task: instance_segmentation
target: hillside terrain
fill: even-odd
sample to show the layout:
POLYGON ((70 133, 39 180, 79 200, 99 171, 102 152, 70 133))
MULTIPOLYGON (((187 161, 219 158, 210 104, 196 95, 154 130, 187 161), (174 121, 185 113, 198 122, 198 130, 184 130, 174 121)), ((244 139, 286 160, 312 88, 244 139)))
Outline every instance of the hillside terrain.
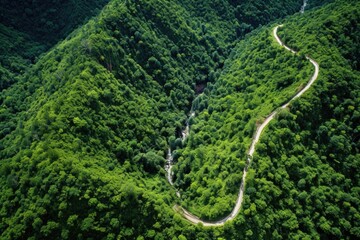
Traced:
POLYGON ((36 1, 28 0, 20 1, 1 0, 0 9, 0 22, 21 32, 26 33, 32 37, 35 41, 40 42, 46 46, 50 46, 62 38, 66 37, 73 29, 99 12, 101 8, 105 6, 110 0, 92 0, 88 1, 80 0, 63 0, 41 1, 36 1))
POLYGON ((218 1, 172 0, 52 1, 52 5, 44 1, 13 2, 5 0, 0 3, 0 190, 0 239, 238 239, 240 235, 245 239, 354 239, 360 237, 359 197, 360 83, 358 58, 360 46, 359 15, 360 3, 354 0, 309 1, 304 15, 299 12, 304 1, 218 1), (202 219, 214 221, 230 214, 235 204, 252 137, 257 126, 274 110, 286 102, 305 86, 315 70, 305 57, 315 58, 321 68, 319 77, 309 91, 282 110, 263 132, 249 167, 243 205, 238 216, 223 227, 209 228, 189 223, 172 207, 180 205, 202 219), (174 166, 174 187, 168 183, 164 167, 169 146, 173 152, 174 166), (280 24, 279 35, 285 44, 299 52, 295 56, 278 44, 272 34, 274 27, 280 24), (190 111, 196 113, 189 120, 189 136, 182 142, 181 136, 190 111))
POLYGON ((1 53, 0 60, 0 92, 17 81, 17 77, 22 74, 32 65, 37 62, 41 54, 45 52, 60 40, 65 38, 70 32, 100 11, 100 10, 109 0, 79 1, 31 1, 27 0, 23 1, 18 1, 0 0, 0 49, 1 53))

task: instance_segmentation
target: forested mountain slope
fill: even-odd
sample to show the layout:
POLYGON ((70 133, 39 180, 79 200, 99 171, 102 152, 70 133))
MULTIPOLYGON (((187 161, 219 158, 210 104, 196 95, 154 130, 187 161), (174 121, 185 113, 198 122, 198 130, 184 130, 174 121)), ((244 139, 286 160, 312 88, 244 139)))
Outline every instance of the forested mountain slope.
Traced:
POLYGON ((184 206, 192 212, 205 219, 216 219, 231 211, 239 188, 235 183, 240 181, 242 169, 245 165, 246 153, 255 124, 282 102, 281 98, 286 96, 283 85, 293 84, 292 89, 304 79, 308 79, 308 75, 300 73, 306 69, 306 64, 291 62, 308 54, 319 63, 321 68, 319 78, 314 84, 314 88, 291 104, 289 108, 282 111, 276 121, 271 123, 258 144, 247 182, 245 200, 243 211, 235 221, 234 228, 228 226, 228 239, 237 231, 251 239, 312 238, 335 239, 342 238, 351 239, 359 237, 359 176, 357 172, 360 162, 359 147, 359 97, 360 83, 357 60, 359 45, 359 1, 336 1, 323 8, 290 18, 284 22, 280 35, 287 45, 299 51, 299 56, 292 56, 283 51, 280 56, 271 44, 270 27, 255 32, 237 46, 234 56, 225 64, 225 68, 218 81, 194 102, 194 110, 199 111, 196 118, 191 120, 192 124, 189 138, 183 147, 180 146, 175 155, 179 162, 174 168, 176 175, 176 184, 181 190, 184 206), (246 43, 250 49, 247 53, 246 43))
POLYGON ((110 1, 108 0, 75 0, 63 0, 41 1, 25 0, 21 1, 1 0, 0 3, 0 22, 7 26, 12 27, 22 32, 29 34, 36 41, 40 42, 46 46, 50 46, 62 38, 66 37, 73 29, 100 11, 104 5, 110 1))
MULTIPOLYGON (((256 122, 292 95, 311 74, 311 68, 303 57, 295 57, 285 52, 272 41, 271 33, 272 25, 256 30, 233 48, 235 40, 252 29, 273 19, 297 12, 302 1, 281 1, 283 8, 278 12, 267 3, 263 12, 253 11, 259 19, 257 23, 247 22, 237 16, 252 15, 241 11, 236 1, 221 1, 115 0, 106 5, 99 15, 71 34, 38 60, 36 64, 18 75, 16 83, 2 91, 0 97, 0 239, 213 239, 262 238, 298 236, 327 237, 337 236, 339 231, 350 237, 358 237, 356 188, 343 189, 351 213, 340 222, 340 226, 332 226, 336 219, 324 226, 317 226, 328 209, 320 205, 316 216, 309 213, 303 222, 292 225, 286 221, 300 218, 301 213, 277 199, 268 201, 267 213, 262 199, 267 191, 259 181, 268 172, 257 166, 268 148, 264 146, 255 159, 243 211, 236 220, 218 229, 208 229, 190 224, 172 209, 177 200, 175 190, 167 183, 163 167, 168 146, 179 135, 195 94, 196 85, 209 83, 204 94, 195 101, 194 106, 199 116, 195 118, 189 141, 182 146, 178 140, 178 154, 177 184, 183 191, 185 205, 206 218, 216 218, 226 213, 232 207, 244 164, 242 160, 256 122), (215 156, 221 156, 221 168, 216 168, 215 156), (219 193, 224 199, 206 200, 219 193), (200 158, 203 151, 209 158, 200 158), (207 212, 214 205, 214 210, 207 212)), ((340 50, 332 56, 343 64, 340 70, 329 61, 329 69, 335 67, 340 77, 345 76, 342 71, 351 74, 340 86, 358 90, 358 80, 350 63, 354 58, 339 42, 328 39, 330 30, 321 24, 335 14, 339 19, 350 16, 358 24, 358 2, 342 7, 342 0, 326 8, 293 17, 285 21, 283 37, 289 44, 317 57, 326 56, 328 46, 340 50), (305 45, 301 40, 314 34, 310 31, 314 24, 323 32, 326 45, 317 38, 305 45), (297 32, 301 26, 306 30, 297 32)), ((296 108, 305 116, 315 106, 324 108, 323 112, 306 121, 320 126, 330 119, 349 121, 349 129, 356 129, 356 116, 357 98, 347 94, 341 95, 325 74, 322 81, 326 88, 317 88, 325 97, 335 93, 334 101, 342 101, 341 96, 350 96, 351 106, 343 105, 355 115, 337 115, 336 105, 317 105, 310 96, 305 104, 295 103, 283 116, 297 115, 296 108), (334 111, 324 118, 326 106, 334 111)), ((345 170, 358 159, 358 138, 354 138, 352 148, 341 156, 349 157, 345 170)), ((343 38, 349 44, 359 40, 348 22, 335 22, 350 29, 343 38)), ((358 186, 355 173, 350 179, 345 171, 333 168, 345 177, 339 180, 358 186)), ((301 138, 304 150, 314 146, 311 137, 317 138, 316 132, 310 132, 309 138, 301 138)), ((303 124, 293 117, 288 120, 293 124, 303 124)), ((284 189, 284 195, 280 198, 292 203, 284 189)), ((339 130, 346 140, 348 130, 339 130)), ((339 156, 328 153, 335 163, 339 156)), ((272 160, 276 164, 280 159, 274 156, 272 160)), ((318 206, 309 200, 310 207, 318 206)), ((325 146, 320 155, 329 150, 325 146)), ((15 30, 10 35, 21 34, 15 30)), ((342 182, 333 182, 341 187, 342 182)))
POLYGON ((360 237, 359 212, 360 206, 359 195, 360 178, 358 171, 360 164, 360 127, 360 79, 358 59, 360 46, 360 3, 356 1, 337 1, 318 11, 310 12, 296 19, 288 21, 280 34, 287 44, 305 54, 309 54, 318 61, 321 67, 321 74, 313 91, 293 104, 289 112, 285 112, 270 128, 268 133, 262 141, 262 146, 254 165, 255 175, 250 196, 250 202, 263 201, 269 205, 263 209, 265 218, 274 219, 280 215, 283 220, 282 227, 276 223, 279 233, 286 234, 298 229, 304 229, 312 238, 319 237, 326 239, 337 239, 341 238, 354 239, 360 237), (266 196, 260 193, 270 188, 281 190, 266 196))
POLYGON ((86 1, 80 0, 74 1, 70 0, 60 1, 34 1, 30 0, 16 1, 0 0, 0 49, 1 53, 0 58, 0 92, 4 89, 10 86, 18 80, 18 75, 22 74, 33 64, 38 60, 40 55, 56 44, 59 40, 63 39, 73 30, 98 13, 103 6, 109 1, 107 0, 100 0, 86 1))
POLYGON ((172 205, 174 194, 169 194, 162 167, 168 137, 174 135, 194 97, 194 85, 215 79, 215 72, 221 68, 229 47, 235 39, 237 22, 232 18, 219 16, 214 5, 206 10, 214 19, 206 25, 199 13, 193 12, 182 2, 158 0, 148 1, 113 1, 106 6, 100 15, 73 33, 40 59, 35 65, 19 76, 16 83, 2 92, 0 100, 1 130, 0 154, 1 158, 1 196, 0 227, 3 238, 11 239, 28 238, 48 238, 55 235, 65 239, 116 237, 134 238, 142 234, 147 236, 162 235, 174 236, 179 219, 173 219, 172 205), (229 30, 223 31, 220 26, 227 26, 229 30))
POLYGON ((175 185, 180 187, 184 192, 182 197, 188 207, 200 216, 210 219, 216 219, 223 216, 231 211, 238 193, 239 184, 235 184, 241 182, 243 168, 245 167, 246 153, 257 124, 279 106, 291 98, 300 89, 304 86, 312 74, 313 68, 304 57, 295 56, 289 52, 284 52, 275 41, 271 28, 263 28, 255 32, 244 41, 237 45, 222 74, 215 84, 210 84, 204 94, 199 96, 194 102, 193 109, 199 116, 191 120, 191 134, 184 144, 186 148, 175 151, 175 159, 180 163, 175 167, 176 181, 175 185), (202 203, 207 207, 201 208, 202 203))
POLYGON ((0 23, 0 53, 1 51, 0 60, 0 93, 3 89, 7 88, 16 82, 16 76, 23 74, 26 70, 40 53, 44 51, 44 47, 40 44, 33 41, 31 37, 28 35, 15 30, 14 28, 7 27, 0 23))

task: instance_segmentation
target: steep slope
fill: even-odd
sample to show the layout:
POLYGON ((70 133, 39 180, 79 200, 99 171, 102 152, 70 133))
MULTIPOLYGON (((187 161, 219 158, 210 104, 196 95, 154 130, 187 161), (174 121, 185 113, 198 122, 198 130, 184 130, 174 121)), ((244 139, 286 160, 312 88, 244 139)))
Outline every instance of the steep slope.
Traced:
MULTIPOLYGON (((215 230, 189 224, 171 209, 176 202, 175 191, 167 184, 163 167, 169 136, 179 135, 186 114, 195 95, 195 85, 211 82, 205 93, 195 101, 197 111, 202 112, 197 123, 199 133, 208 118, 213 118, 212 128, 219 127, 222 133, 215 137, 209 129, 209 136, 202 137, 190 136, 187 149, 180 154, 190 157, 201 140, 208 145, 214 136, 225 153, 218 151, 222 158, 233 157, 223 162, 232 178, 226 180, 227 202, 232 205, 235 197, 232 188, 238 188, 239 175, 230 171, 242 170, 244 163, 238 162, 239 149, 247 149, 257 117, 266 116, 273 108, 264 108, 262 103, 272 107, 287 100, 306 77, 311 75, 311 68, 303 58, 296 58, 282 51, 271 38, 271 26, 255 32, 239 44, 218 81, 219 73, 236 36, 236 29, 240 24, 233 20, 231 6, 226 2, 226 13, 223 17, 219 8, 210 1, 191 1, 191 4, 203 4, 211 17, 206 18, 186 1, 149 0, 133 1, 113 1, 105 7, 101 14, 76 31, 46 54, 11 87, 2 92, 0 98, 0 138, 0 203, 0 237, 6 239, 48 239, 52 238, 73 239, 217 239, 222 237, 228 239, 252 235, 256 238, 269 237, 268 225, 251 215, 255 200, 246 199, 243 214, 223 228, 215 230), (283 76, 284 72, 290 76, 299 76, 296 80, 283 76), (244 143, 234 140, 243 134, 244 143), (261 72, 262 68, 270 68, 268 72, 261 72), (251 221, 244 221, 244 214, 251 221), (228 149, 226 139, 231 143, 228 149)), ((216 206, 208 217, 215 218, 229 211, 229 207, 218 211, 220 205, 217 199, 199 210, 199 214, 207 215, 204 209, 216 206)), ((181 170, 179 166, 177 184, 185 190, 184 196, 193 196, 181 181, 181 170)), ((195 196, 199 201, 185 200, 189 206, 203 205, 201 197, 195 196)), ((250 187, 246 194, 253 198, 250 187)), ((281 220, 272 226, 282 225, 281 220)), ((209 173, 208 184, 212 181, 209 173)))
MULTIPOLYGON (((290 18, 285 21, 280 35, 287 45, 299 51, 299 55, 309 54, 318 61, 321 67, 319 78, 311 90, 280 113, 279 117, 266 129, 258 145, 248 176, 243 211, 235 221, 226 225, 223 234, 226 239, 235 236, 242 236, 246 239, 292 239, 297 238, 322 239, 352 239, 359 238, 359 175, 356 170, 359 166, 359 97, 360 81, 356 57, 359 46, 359 1, 336 1, 323 8, 290 18)), ((239 94, 230 88, 236 84, 244 84, 247 76, 261 75, 261 79, 271 79, 263 76, 271 67, 266 67, 266 61, 261 65, 251 62, 249 57, 248 61, 242 61, 248 68, 260 66, 255 73, 243 70, 243 77, 232 80, 230 68, 234 65, 234 72, 241 67, 232 62, 226 64, 224 74, 209 92, 199 97, 198 103, 202 110, 192 122, 189 139, 184 149, 177 150, 178 160, 177 183, 182 191, 183 204, 193 212, 204 218, 215 219, 230 210, 222 210, 233 203, 222 203, 232 192, 223 190, 233 188, 233 193, 237 192, 241 178, 231 183, 230 178, 243 170, 235 165, 245 164, 246 156, 234 156, 233 161, 227 160, 236 154, 245 154, 247 147, 246 138, 250 137, 253 131, 243 132, 244 127, 262 116, 260 107, 269 106, 268 101, 282 95, 281 90, 259 100, 265 102, 243 107, 254 102, 260 97, 236 98, 239 94), (239 111, 243 108, 249 110, 258 108, 259 114, 251 116, 250 121, 236 122, 235 116, 240 112, 237 118, 242 119, 245 114, 239 111), (227 85, 216 85, 222 81, 228 81, 227 85), (229 99, 230 104, 226 105, 225 99, 229 99), (226 94, 218 94, 227 90, 226 94)), ((269 94, 274 88, 264 81, 261 86, 253 89, 237 88, 249 94, 255 93, 266 86, 269 94)), ((240 44, 257 45, 256 39, 264 39, 260 31, 240 44)), ((268 47, 264 46, 258 51, 263 54, 269 52, 268 47)), ((253 62, 260 55, 254 46, 253 62)), ((283 83, 280 78, 273 83, 283 83)), ((279 65, 286 66, 286 62, 282 61, 279 65)), ((288 76, 292 79, 292 70, 288 76)))
MULTIPOLYGON (((185 20, 186 14, 178 4, 164 1, 145 2, 140 6, 130 2, 126 4, 115 0, 96 21, 92 21, 81 30, 77 31, 66 41, 48 54, 30 71, 26 73, 21 83, 2 96, 4 118, 10 118, 5 123, 15 122, 15 118, 20 119, 15 114, 20 111, 30 109, 33 103, 38 102, 38 98, 54 98, 56 93, 62 97, 65 91, 65 85, 78 84, 75 80, 76 75, 88 80, 89 89, 97 83, 100 88, 105 82, 96 79, 97 73, 106 74, 106 69, 114 79, 121 79, 122 84, 126 84, 127 88, 122 87, 123 90, 130 88, 135 94, 144 95, 149 99, 159 101, 164 115, 164 124, 158 127, 163 128, 163 136, 172 135, 174 131, 166 128, 175 124, 166 124, 168 120, 172 122, 180 117, 174 117, 169 113, 188 107, 193 95, 192 85, 199 81, 205 81, 210 69, 215 69, 222 57, 215 51, 223 52, 221 46, 223 42, 210 42, 202 39, 197 31, 187 24, 185 20), (105 73, 98 71, 100 67, 105 73), (16 117, 10 121, 12 115, 16 117), (173 21, 171 25, 169 19, 173 21), (179 27, 183 31, 178 31, 179 27)), ((110 86, 106 92, 98 92, 94 101, 101 100, 106 103, 110 103, 115 100, 110 86)), ((31 112, 38 113, 40 105, 36 104, 31 112)), ((119 97, 127 97, 122 92, 119 97)), ((148 140, 148 144, 153 145, 152 141, 148 140)), ((91 123, 88 127, 95 127, 91 123)), ((142 137, 146 137, 140 130, 142 137)))
POLYGON ((273 110, 289 99, 305 84, 312 74, 312 68, 305 58, 298 57, 284 51, 278 46, 272 35, 272 29, 267 28, 258 31, 237 46, 234 54, 219 79, 215 84, 208 87, 207 91, 194 102, 193 109, 200 114, 192 121, 191 134, 185 144, 187 148, 176 151, 175 156, 179 163, 174 169, 176 176, 176 186, 185 191, 182 196, 186 208, 205 219, 216 219, 223 216, 231 211, 234 205, 246 160, 246 151, 249 147, 251 139, 257 124, 273 110))
MULTIPOLYGON (((267 223, 280 234, 286 234, 291 238, 295 237, 295 231, 301 231, 304 237, 328 239, 355 239, 360 237, 359 224, 359 211, 360 207, 359 194, 360 178, 357 170, 360 164, 359 117, 360 75, 356 57, 360 46, 359 12, 360 6, 358 1, 337 1, 316 12, 311 12, 288 22, 281 35, 286 43, 304 53, 311 52, 313 57, 319 61, 322 71, 319 79, 313 90, 308 95, 293 104, 289 112, 285 112, 270 128, 268 133, 262 141, 263 149, 258 151, 258 156, 255 160, 254 168, 262 171, 256 171, 250 195, 250 202, 255 203, 253 208, 263 212, 263 217, 255 221, 261 226, 267 223), (269 189, 277 189, 269 195, 269 189)), ((250 215, 256 214, 254 210, 250 215)))
MULTIPOLYGON (((1 94, 1 137, 1 167, 2 183, 1 228, 2 238, 49 238, 51 234, 69 239, 113 236, 131 238, 150 231, 157 220, 158 211, 169 217, 171 198, 168 193, 163 175, 163 150, 167 147, 166 138, 175 132, 174 122, 181 119, 182 109, 188 105, 193 93, 192 84, 205 74, 198 71, 203 60, 213 67, 215 63, 207 52, 218 46, 199 43, 200 36, 185 22, 186 12, 170 1, 143 1, 140 7, 130 1, 126 4, 114 0, 104 11, 99 18, 89 23, 47 54, 13 87, 1 94), (169 18, 177 25, 169 25, 169 18), (183 31, 176 31, 180 26, 183 31)), ((161 218, 157 226, 165 226, 173 221, 161 218)), ((204 63, 201 68, 210 67, 204 63)))
POLYGON ((1 51, 0 60, 0 93, 3 89, 7 88, 16 82, 16 76, 23 74, 39 54, 44 51, 44 47, 40 44, 33 41, 29 35, 20 32, 13 29, 0 24, 0 53, 1 51))
POLYGON ((66 36, 75 28, 86 20, 97 14, 100 10, 110 0, 92 0, 88 1, 80 0, 67 0, 37 1, 28 0, 20 1, 0 0, 0 22, 5 25, 12 27, 31 36, 35 40, 47 46, 51 46, 58 41, 66 36))
POLYGON ((236 7, 235 14, 240 23, 245 27, 246 26, 248 27, 247 31, 257 27, 280 17, 294 13, 299 11, 303 3, 302 1, 292 0, 288 1, 262 0, 232 0, 231 3, 236 7))
POLYGON ((1 238, 11 239, 60 237, 65 239, 106 238, 122 238, 133 239, 141 235, 149 237, 179 235, 185 227, 183 222, 176 217, 171 209, 176 191, 170 189, 163 177, 164 154, 168 144, 167 139, 179 130, 195 91, 195 85, 215 79, 217 69, 221 68, 229 47, 234 39, 237 22, 217 15, 215 7, 209 10, 215 18, 203 28, 200 16, 184 7, 184 3, 163 0, 141 1, 113 1, 107 5, 99 16, 71 34, 49 52, 43 55, 37 63, 23 74, 15 84, 0 94, 0 117, 1 195, 0 226, 1 238), (219 29, 223 25, 234 31, 219 29))
POLYGON ((107 0, 100 0, 86 1, 80 0, 72 1, 68 0, 62 1, 33 1, 29 0, 21 1, 0 0, 0 91, 10 86, 17 81, 17 76, 24 73, 33 64, 37 61, 40 55, 56 44, 59 40, 63 39, 72 31, 77 27, 98 13, 103 6, 109 1, 107 0))
MULTIPOLYGON (((253 156, 256 149, 257 144, 261 137, 265 128, 268 126, 271 121, 275 119, 280 111, 287 108, 293 101, 300 97, 308 91, 317 79, 320 71, 319 64, 314 60, 309 57, 306 57, 309 62, 314 66, 314 72, 311 78, 304 87, 299 90, 295 95, 280 107, 267 116, 262 123, 257 126, 255 133, 251 141, 251 144, 247 154, 246 164, 243 173, 239 190, 237 196, 236 202, 230 214, 217 221, 204 221, 195 216, 186 210, 177 206, 177 208, 183 211, 183 216, 191 222, 194 223, 201 223, 205 226, 213 226, 219 227, 223 226, 228 222, 234 220, 240 212, 243 202, 244 194, 249 166, 251 165, 253 156)), ((273 36, 281 47, 282 46, 287 50, 296 55, 297 52, 285 45, 277 35, 278 29, 283 25, 279 25, 274 28, 273 32, 273 36)))

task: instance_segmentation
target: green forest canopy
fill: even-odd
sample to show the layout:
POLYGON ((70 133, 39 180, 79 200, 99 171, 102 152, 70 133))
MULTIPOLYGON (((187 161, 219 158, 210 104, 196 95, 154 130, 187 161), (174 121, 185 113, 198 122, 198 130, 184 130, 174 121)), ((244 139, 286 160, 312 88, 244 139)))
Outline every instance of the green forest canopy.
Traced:
MULTIPOLYGON (((1 84, 0 107, 0 202, 0 236, 4 239, 47 239, 53 236, 64 239, 235 239, 242 235, 245 239, 320 238, 359 238, 359 131, 359 64, 357 60, 359 45, 359 3, 355 1, 336 1, 302 14, 297 13, 302 1, 242 1, 195 1, 140 0, 136 1, 110 1, 101 12, 42 55, 47 47, 66 35, 75 25, 61 21, 64 32, 50 40, 46 35, 53 32, 53 28, 45 29, 44 38, 38 38, 41 28, 35 28, 33 32, 19 28, 22 21, 18 12, 0 11, 10 15, 11 23, 2 21, 0 41, 3 52, 0 60, 1 84), (198 115, 192 120, 190 136, 184 144, 176 141, 176 183, 183 195, 182 204, 203 218, 216 219, 231 211, 240 182, 245 153, 256 124, 305 84, 312 72, 312 66, 303 59, 308 54, 321 64, 321 74, 314 87, 280 114, 262 136, 248 178, 244 205, 238 217, 221 228, 207 228, 190 224, 171 209, 178 199, 166 179, 163 167, 168 146, 179 135, 195 95, 195 85, 207 83, 206 91, 192 104, 198 115), (300 51, 298 56, 292 56, 274 42, 270 32, 275 25, 269 21, 295 14, 277 22, 285 23, 279 34, 286 44, 300 51)), ((79 23, 92 15, 68 10, 64 7, 56 21, 46 16, 49 6, 40 4, 45 20, 56 22, 72 13, 79 23)), ((55 0, 54 9, 61 7, 55 0)))

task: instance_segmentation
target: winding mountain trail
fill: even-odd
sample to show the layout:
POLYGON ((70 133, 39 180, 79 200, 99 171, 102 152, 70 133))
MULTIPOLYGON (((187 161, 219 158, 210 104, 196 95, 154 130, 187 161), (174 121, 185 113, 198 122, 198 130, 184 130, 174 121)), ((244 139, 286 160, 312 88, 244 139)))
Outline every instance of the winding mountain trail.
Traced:
MULTIPOLYGON (((199 218, 180 206, 176 205, 175 204, 174 209, 183 215, 183 217, 194 224, 201 223, 205 226, 210 227, 222 226, 228 221, 233 220, 239 213, 243 202, 244 190, 245 192, 246 177, 248 172, 248 168, 252 160, 256 145, 260 138, 262 133, 265 128, 270 122, 276 116, 280 109, 286 108, 291 102, 305 93, 312 85, 318 77, 319 71, 319 64, 314 60, 307 56, 305 57, 314 65, 315 71, 313 75, 310 80, 305 87, 301 90, 285 104, 280 107, 272 112, 257 129, 252 141, 250 148, 248 152, 248 157, 246 165, 243 172, 243 176, 235 206, 231 213, 223 219, 216 221, 204 221, 199 218)), ((273 31, 273 35, 277 42, 287 50, 294 54, 298 53, 285 45, 277 35, 278 28, 284 25, 277 25, 273 31)), ((171 151, 169 148, 168 160, 169 159, 169 163, 168 179, 171 185, 173 184, 172 179, 172 175, 171 171, 172 163, 171 151)))

